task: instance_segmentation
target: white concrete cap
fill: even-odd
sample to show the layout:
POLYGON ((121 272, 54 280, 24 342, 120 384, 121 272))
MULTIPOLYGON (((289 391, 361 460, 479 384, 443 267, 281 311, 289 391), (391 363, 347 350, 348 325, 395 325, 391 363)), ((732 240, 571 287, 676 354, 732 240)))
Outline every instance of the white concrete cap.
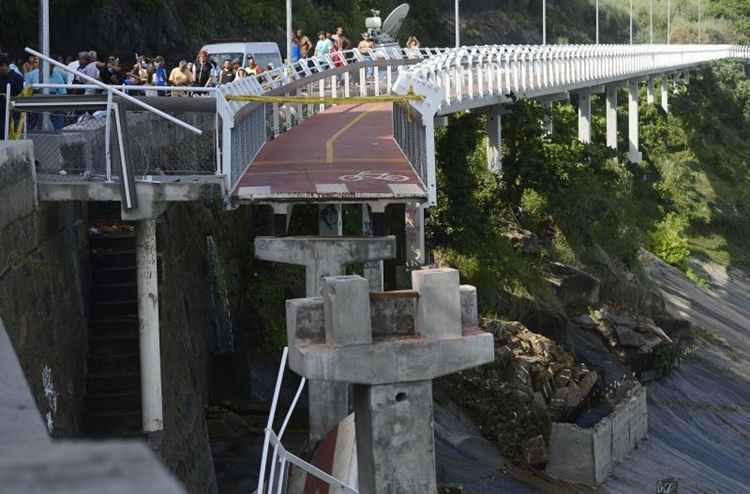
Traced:
POLYGON ((369 282, 361 276, 336 276, 323 278, 321 293, 323 300, 325 319, 325 341, 328 346, 338 347, 372 343, 371 318, 369 291, 369 282))
POLYGON ((412 272, 412 288, 420 294, 417 311, 416 332, 426 340, 435 340, 460 337, 462 333, 461 318, 461 298, 459 286, 459 271, 449 268, 441 268, 437 269, 416 270, 412 272))

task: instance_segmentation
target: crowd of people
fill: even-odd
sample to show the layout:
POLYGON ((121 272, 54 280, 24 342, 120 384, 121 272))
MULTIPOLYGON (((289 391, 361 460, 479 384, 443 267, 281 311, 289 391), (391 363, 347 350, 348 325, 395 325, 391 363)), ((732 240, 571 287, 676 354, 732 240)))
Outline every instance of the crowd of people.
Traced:
MULTIPOLYGON (((291 40, 291 64, 303 59, 314 58, 325 61, 329 56, 336 66, 343 65, 343 52, 352 48, 352 42, 346 35, 342 26, 337 26, 333 32, 323 31, 318 32, 316 41, 314 45, 301 29, 295 30, 291 40)), ((367 31, 361 34, 356 47, 360 52, 367 52, 375 47, 375 40, 373 35, 367 31)), ((420 49, 420 41, 414 36, 410 36, 406 45, 406 49, 415 50, 420 49)))

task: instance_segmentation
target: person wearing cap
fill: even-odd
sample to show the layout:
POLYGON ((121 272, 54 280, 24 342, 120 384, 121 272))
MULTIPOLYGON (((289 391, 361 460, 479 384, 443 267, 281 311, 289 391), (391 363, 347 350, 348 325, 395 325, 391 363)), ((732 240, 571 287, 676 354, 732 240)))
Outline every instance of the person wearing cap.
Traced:
POLYGON ((259 66, 255 60, 253 55, 249 54, 247 57, 247 63, 243 70, 248 75, 258 75, 264 71, 263 67, 259 66))

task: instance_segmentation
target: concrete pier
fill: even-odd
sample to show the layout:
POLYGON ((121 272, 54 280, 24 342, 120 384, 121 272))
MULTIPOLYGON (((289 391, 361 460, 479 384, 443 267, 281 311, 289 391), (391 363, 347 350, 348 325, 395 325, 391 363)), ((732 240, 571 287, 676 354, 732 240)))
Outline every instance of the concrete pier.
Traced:
POLYGON ((642 155, 639 149, 639 80, 633 79, 628 82, 628 134, 629 148, 628 159, 634 163, 639 163, 642 159, 642 155))
POLYGON ((323 282, 322 298, 287 300, 287 329, 290 346, 289 362, 292 370, 310 379, 323 379, 354 384, 354 400, 359 492, 364 494, 391 493, 435 494, 436 484, 432 406, 432 379, 489 362, 494 359, 494 341, 492 335, 478 330, 476 289, 459 285, 458 272, 449 268, 412 271, 413 290, 369 294, 367 280, 357 276, 326 277, 323 282))
POLYGON ((606 142, 607 146, 616 150, 618 146, 617 110, 619 86, 614 85, 606 87, 606 142))
POLYGON ((647 82, 647 103, 650 105, 655 104, 655 80, 653 77, 649 77, 648 81, 647 82))
POLYGON ((138 222, 136 228, 136 256, 140 357, 143 430, 148 433, 163 430, 163 420, 160 339, 159 301, 157 266, 156 221, 151 219, 138 222))
POLYGON ((665 75, 661 81, 661 105, 663 110, 667 113, 669 112, 669 102, 668 104, 669 96, 669 89, 670 81, 669 76, 665 75))
POLYGON ((487 121, 486 128, 488 137, 487 146, 487 165, 488 169, 499 174, 502 170, 502 118, 503 110, 501 106, 496 105, 490 109, 487 115, 487 121))
POLYGON ((579 141, 586 144, 591 142, 591 127, 592 123, 591 100, 591 88, 587 88, 579 91, 578 114, 578 135, 579 141))
MULTIPOLYGON (((255 256, 263 260, 306 266, 306 293, 308 297, 317 297, 321 295, 322 281, 325 277, 343 275, 347 265, 355 263, 380 263, 385 259, 395 258, 396 252, 396 245, 395 236, 383 237, 259 237, 255 238, 255 256)), ((309 418, 310 438, 313 443, 320 440, 350 412, 348 384, 339 382, 329 382, 325 380, 311 379, 309 383, 309 418)), ((382 288, 382 270, 375 270, 374 275, 379 277, 379 284, 382 288)), ((371 283, 366 281, 369 294, 371 283)), ((371 282, 377 286, 378 279, 371 282)))
POLYGON ((425 261, 425 235, 424 212, 424 207, 416 203, 411 205, 406 205, 405 212, 406 264, 407 268, 415 268, 424 265, 425 261))

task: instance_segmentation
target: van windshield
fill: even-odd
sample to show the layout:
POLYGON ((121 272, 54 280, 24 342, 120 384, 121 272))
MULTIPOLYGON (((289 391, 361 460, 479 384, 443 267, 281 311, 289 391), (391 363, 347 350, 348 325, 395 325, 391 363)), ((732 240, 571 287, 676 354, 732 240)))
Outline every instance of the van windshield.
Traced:
POLYGON ((243 53, 214 53, 209 55, 210 60, 214 62, 217 66, 221 66, 225 60, 229 60, 231 62, 236 59, 242 64, 243 57, 243 53))

